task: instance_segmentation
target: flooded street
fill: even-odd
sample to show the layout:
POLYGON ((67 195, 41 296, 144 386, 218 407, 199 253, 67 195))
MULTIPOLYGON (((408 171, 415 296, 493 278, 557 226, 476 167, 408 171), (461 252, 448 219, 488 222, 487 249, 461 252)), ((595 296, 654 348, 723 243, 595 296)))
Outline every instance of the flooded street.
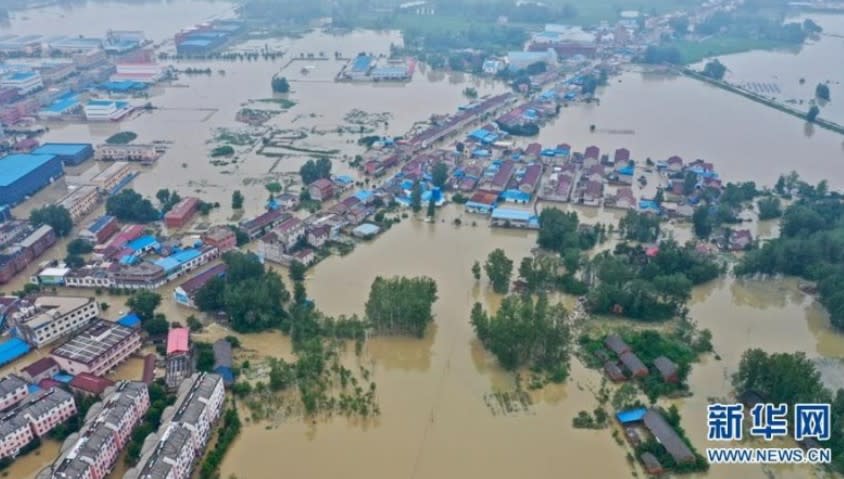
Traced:
MULTIPOLYGON (((571 420, 581 410, 593 411, 602 376, 573 359, 568 382, 531 393, 533 403, 526 412, 505 416, 489 404, 492 393, 515 389, 514 376, 503 371, 476 339, 468 318, 474 301, 495 309, 502 297, 492 294, 485 278, 476 283, 469 269, 499 247, 517 264, 535 246, 535 233, 488 228, 485 218, 468 215, 456 204, 438 210, 436 224, 405 219, 372 242, 360 243, 348 257, 332 256, 309 271, 306 284, 309 295, 327 315, 362 314, 372 280, 379 275, 429 276, 437 281, 439 300, 434 304, 435 323, 423 338, 371 338, 364 347, 362 361, 371 362, 381 415, 364 422, 336 418, 307 422, 296 418, 280 424, 248 421, 222 463, 221 478, 274 479, 282 475, 323 478, 352 475, 377 479, 487 478, 631 477, 634 472, 609 430, 573 430, 571 420)), ((364 149, 355 143, 360 134, 344 132, 350 110, 389 114, 387 124, 376 126, 376 134, 401 135, 432 114, 450 113, 466 102, 461 90, 472 85, 482 96, 507 91, 502 83, 461 74, 434 72, 420 64, 412 81, 405 84, 334 83, 333 78, 345 62, 334 57, 352 57, 362 51, 380 54, 402 41, 398 33, 359 31, 340 37, 316 31, 298 39, 279 39, 265 44, 287 54, 273 61, 170 62, 177 69, 210 67, 212 75, 186 75, 149 93, 155 110, 116 124, 51 124, 44 141, 87 141, 97 144, 121 130, 138 132, 137 143, 167 142, 169 150, 155 166, 143 168, 131 187, 151 197, 162 187, 222 204, 202 223, 232 222, 231 192, 243 191, 246 217, 262 212, 268 193, 261 185, 294 174, 311 155, 290 154, 280 158, 258 154, 258 145, 236 145, 236 162, 214 166, 209 156, 218 129, 261 131, 265 128, 308 133, 301 146, 334 151, 333 172, 359 175, 347 162, 364 149), (256 130, 234 121, 236 113, 251 100, 274 98, 269 81, 277 73, 290 79, 291 92, 283 97, 297 103, 256 130)), ((780 173, 796 170, 810 183, 826 178, 834 189, 844 187, 844 137, 822 129, 813 129, 797 119, 694 80, 630 68, 600 92, 600 104, 573 104, 534 138, 518 140, 554 145, 565 142, 578 151, 594 143, 605 153, 626 146, 636 160, 663 160, 674 154, 713 162, 723 179, 773 185, 780 173)), ((699 327, 711 329, 716 354, 694 365, 688 380, 693 397, 675 401, 683 416, 683 426, 699 451, 706 447, 705 410, 710 398, 726 398, 742 352, 755 345, 772 352, 804 351, 812 358, 844 358, 844 335, 831 329, 826 313, 797 287, 797 280, 750 281, 725 278, 696 288, 689 308, 699 327)), ((51 7, 13 14, 11 24, 0 28, 0 33, 102 34, 105 28, 144 29, 148 37, 160 42, 185 26, 232 11, 229 3, 185 0, 123 4, 93 2, 79 7, 51 7)), ((237 359, 293 358, 289 339, 276 331, 254 335, 237 335, 244 346, 237 359)), ((758 66, 791 54, 758 52, 724 58, 733 75, 785 76, 758 66)), ((58 443, 47 441, 38 452, 20 459, 8 470, 12 479, 29 479, 58 454, 58 443)), ((705 478, 769 478, 763 467, 714 466, 705 478)), ((176 282, 161 289, 162 311, 170 321, 183 322, 192 311, 176 305, 171 295, 176 282)), ((18 215, 67 193, 67 177, 15 210, 18 215)), ((576 207, 583 223, 618 222, 621 211, 576 207)), ((806 76, 802 97, 837 66, 814 59, 807 62, 829 70, 789 74, 806 76)), ((831 49, 840 56, 843 39, 826 37, 792 59, 831 49)), ((119 367, 113 378, 138 378, 143 367, 142 359, 134 358, 119 367)), ((233 333, 213 324, 195 338, 209 342, 233 333)), ((112 304, 106 316, 113 320, 125 311, 125 297, 101 297, 112 304)), ((812 477, 810 468, 772 468, 777 477, 812 477)), ((770 237, 778 233, 775 221, 755 223, 757 236, 770 237)), ((33 264, 3 291, 18 290, 38 266, 33 264)), ((685 225, 670 227, 678 241, 691 239, 691 228, 685 225)), ((60 241, 41 261, 64 257, 66 241, 60 241)), ((89 175, 105 165, 91 163, 67 176, 89 175)), ((241 48, 261 49, 266 42, 254 40, 241 48)), ((60 294, 87 295, 92 291, 64 290, 60 294)), ((0 371, 4 374, 26 365, 15 364, 0 371)), ((48 350, 29 355, 26 364, 48 350)))

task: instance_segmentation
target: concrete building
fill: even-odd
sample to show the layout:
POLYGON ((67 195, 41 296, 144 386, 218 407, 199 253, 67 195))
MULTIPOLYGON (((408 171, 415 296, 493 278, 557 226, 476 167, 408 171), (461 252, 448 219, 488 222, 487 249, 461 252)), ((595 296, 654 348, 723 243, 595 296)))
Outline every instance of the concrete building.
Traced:
POLYGON ((84 112, 85 116, 88 121, 116 121, 120 119, 131 111, 131 105, 126 101, 110 99, 90 99, 84 106, 84 112))
POLYGON ((79 238, 83 239, 94 244, 103 243, 109 239, 119 228, 119 224, 116 218, 108 215, 104 215, 87 224, 78 234, 79 238))
POLYGON ((17 312, 12 314, 10 318, 11 323, 16 329, 20 337, 36 347, 42 347, 85 327, 100 314, 99 304, 93 298, 75 297, 41 296, 31 304, 19 307, 17 312))
POLYGON ((91 397, 101 396, 109 387, 114 386, 114 382, 106 378, 86 373, 80 373, 73 377, 73 378, 68 385, 73 392, 81 395, 91 397))
POLYGON ((173 328, 168 331, 166 350, 165 382, 168 388, 174 390, 178 388, 182 381, 191 375, 193 371, 193 359, 191 353, 189 336, 190 334, 188 328, 173 328))
POLYGON ((85 423, 79 433, 71 435, 62 446, 61 454, 53 464, 40 472, 37 479, 103 479, 110 473, 122 450, 127 443, 133 430, 149 407, 149 396, 147 387, 143 382, 123 381, 105 392, 104 400, 92 406, 88 413, 85 423))
POLYGON ((72 395, 58 388, 52 388, 48 390, 39 392, 31 396, 24 402, 13 410, 0 417, 0 459, 17 455, 21 449, 37 437, 43 437, 58 425, 65 422, 77 412, 76 404, 72 395))
POLYGON ((15 205, 45 187, 64 174, 61 162, 56 156, 50 155, 12 154, 0 159, 0 197, 4 204, 15 205))
POLYGON ((0 411, 2 411, 10 408, 27 398, 28 392, 27 384, 20 378, 14 375, 10 375, 0 379, 0 411))
POLYGON ((49 225, 43 225, 33 230, 29 227, 24 231, 22 239, 0 251, 0 285, 9 281, 19 272, 23 270, 56 242, 56 236, 54 231, 49 225))
POLYGON ((332 198, 334 193, 334 184, 329 180, 325 178, 321 178, 308 185, 308 191, 311 198, 316 201, 326 201, 332 198))
POLYGON ((244 220, 239 223, 239 228, 253 240, 265 234, 272 228, 289 217, 290 214, 280 210, 272 210, 262 214, 250 220, 244 220))
POLYGON ((237 247, 237 242, 236 235, 232 229, 226 226, 220 225, 215 225, 201 235, 200 240, 206 245, 215 247, 219 250, 221 254, 237 247))
POLYGON ((214 359, 215 357, 213 371, 222 377, 226 387, 234 383, 233 358, 232 347, 228 340, 224 339, 218 339, 213 345, 214 359))
POLYGON ((181 228, 189 222, 197 211, 200 203, 200 200, 194 197, 188 197, 183 199, 164 215, 164 222, 168 228, 181 228))
POLYGON ((31 384, 36 384, 45 379, 49 379, 60 372, 58 365, 51 357, 44 357, 32 363, 21 370, 21 377, 31 384))
POLYGON ((52 350, 51 355, 63 370, 71 374, 88 373, 98 376, 103 376, 142 347, 139 331, 110 321, 96 320, 90 326, 62 345, 52 350))
POLYGON ((222 412, 224 394, 223 381, 218 375, 201 373, 193 376, 180 387, 176 404, 166 409, 162 417, 162 423, 157 432, 148 436, 144 443, 141 459, 136 467, 126 472, 123 479, 190 479, 196 457, 201 457, 208 441, 209 431, 222 412))
POLYGON ((35 154, 53 155, 59 158, 66 166, 76 166, 90 159, 94 156, 93 146, 89 143, 45 143, 31 152, 35 154))
POLYGON ((67 209, 71 216, 73 223, 77 223, 94 209, 98 205, 100 198, 99 192, 95 186, 91 185, 83 185, 74 190, 57 203, 67 209))
POLYGON ((99 188, 102 193, 111 194, 124 185, 135 175, 129 163, 125 162, 115 162, 93 177, 90 182, 99 188))
POLYGON ((0 77, 0 87, 13 88, 22 96, 36 91, 45 87, 40 74, 36 71, 18 71, 8 73, 0 77))
POLYGON ((164 152, 163 147, 151 144, 137 144, 119 145, 99 144, 96 150, 96 159, 104 161, 121 161, 138 162, 147 164, 155 162, 161 157, 164 152))

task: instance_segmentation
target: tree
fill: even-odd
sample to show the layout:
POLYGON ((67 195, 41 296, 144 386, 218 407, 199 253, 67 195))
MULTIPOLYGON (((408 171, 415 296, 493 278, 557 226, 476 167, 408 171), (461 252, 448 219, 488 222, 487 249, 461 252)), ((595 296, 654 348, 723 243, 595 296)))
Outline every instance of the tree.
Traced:
POLYGON ((448 179, 448 165, 444 162, 439 162, 433 166, 431 174, 432 176, 432 182, 434 186, 443 189, 448 179))
POLYGON ((187 319, 186 318, 186 323, 191 332, 195 332, 202 331, 203 327, 202 323, 193 315, 189 315, 187 319))
POLYGON ((683 57, 681 52, 678 48, 671 46, 655 46, 651 45, 646 48, 646 50, 641 62, 648 64, 660 64, 664 63, 675 64, 683 64, 683 57))
POLYGON ((503 294, 507 293, 513 268, 513 261, 507 257, 503 250, 499 249, 495 249, 489 254, 486 262, 484 265, 484 269, 492 285, 493 289, 496 293, 503 294))
POLYGON ((418 180, 413 184, 411 195, 411 207, 414 213, 418 213, 421 209, 421 197, 422 193, 421 186, 418 180))
POLYGON ((781 217, 782 213, 781 203, 778 197, 767 197, 759 200, 757 204, 759 211, 759 220, 766 220, 781 217))
POLYGON ((564 212, 555 208, 544 208, 540 214, 539 219, 540 228, 537 241, 540 248, 561 253, 570 249, 589 249, 595 245, 596 238, 592 231, 580 230, 578 217, 575 212, 564 212))
POLYGON ((303 164, 299 171, 301 177, 304 184, 308 185, 319 179, 326 178, 330 178, 332 166, 331 160, 327 158, 320 158, 315 161, 312 159, 303 164))
POLYGON ((235 190, 232 194, 232 208, 237 210, 238 209, 242 209, 244 200, 244 198, 240 190, 235 190))
POLYGON ((36 226, 45 225, 52 227, 56 235, 60 237, 64 237, 72 230, 73 222, 69 211, 61 205, 49 205, 32 210, 29 218, 31 223, 36 226))
POLYGON ((806 116, 807 121, 811 123, 815 121, 820 112, 820 108, 816 105, 812 105, 809 110, 806 116))
POLYGON ((411 278, 401 277, 385 278, 378 276, 371 285, 369 296, 365 306, 366 315, 376 331, 389 334, 407 334, 422 337, 428 324, 433 320, 432 307, 437 298, 437 286, 433 279, 426 277, 415 277, 411 278))
POLYGON ((300 305, 306 304, 307 296, 306 289, 303 282, 298 281, 294 283, 293 300, 295 304, 300 305))
POLYGON ((706 63, 703 71, 703 75, 712 78, 716 80, 722 80, 727 70, 726 66, 724 66, 719 60, 715 59, 706 63))
POLYGON ((174 206, 182 199, 176 191, 171 192, 169 189, 159 189, 156 196, 161 206, 161 211, 164 213, 168 212, 174 206))
POLYGON ((273 76, 271 83, 271 86, 274 93, 288 93, 290 89, 289 82, 285 77, 273 76))
POLYGON ((555 382, 562 382, 567 377, 570 336, 570 331, 566 321, 567 311, 560 305, 549 305, 547 298, 542 294, 535 302, 528 296, 509 296, 505 298, 497 312, 493 315, 486 314, 479 303, 474 304, 471 314, 471 322, 478 337, 486 348, 493 354, 504 368, 510 370, 525 367, 544 372, 555 382))
POLYGON ((76 255, 80 255, 87 254, 92 252, 94 247, 91 243, 81 238, 78 238, 71 241, 67 244, 67 250, 68 254, 76 255))
POLYGON ((620 221, 619 227, 625 238, 643 243, 656 241, 660 233, 660 218, 654 215, 632 211, 628 211, 626 215, 620 221))
POLYGON ((80 268, 85 265, 85 260, 82 256, 72 254, 68 254, 64 259, 65 264, 70 268, 75 269, 80 268))
POLYGON ((475 261, 472 266, 471 270, 473 276, 476 281, 479 281, 481 278, 481 267, 479 262, 475 261))
POLYGON ((150 200, 142 197, 140 194, 131 189, 126 189, 113 196, 109 197, 106 203, 106 212, 124 222, 147 223, 158 220, 161 217, 159 211, 155 209, 150 200))
POLYGON ((307 267, 302 263, 298 261, 293 261, 289 268, 289 275, 291 280, 295 282, 299 282, 304 281, 307 267))
POLYGON ((155 310, 161 303, 161 296, 157 293, 153 291, 140 289, 136 291, 127 301, 126 304, 133 312, 135 312, 142 321, 148 321, 153 319, 155 310))
POLYGON ((823 83, 819 83, 816 87, 815 94, 818 99, 828 101, 830 100, 830 90, 828 85, 823 83))
POLYGON ((701 238, 708 238, 712 231, 713 227, 708 208, 704 206, 700 206, 694 210, 692 218, 695 234, 701 238))
POLYGON ((431 196, 428 203, 426 216, 429 218, 433 219, 435 214, 435 203, 433 198, 433 194, 431 196))
POLYGON ((151 336, 161 336, 167 333, 169 329, 169 323, 164 315, 159 313, 160 314, 155 314, 153 318, 142 323, 143 329, 151 336))

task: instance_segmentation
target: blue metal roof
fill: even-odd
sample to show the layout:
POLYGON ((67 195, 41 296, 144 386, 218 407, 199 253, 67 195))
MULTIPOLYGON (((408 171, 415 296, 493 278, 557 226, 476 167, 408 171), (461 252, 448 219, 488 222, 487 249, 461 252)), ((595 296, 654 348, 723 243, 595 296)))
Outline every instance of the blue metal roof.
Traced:
POLYGON ((352 62, 351 71, 362 72, 367 70, 373 61, 372 57, 365 55, 360 55, 352 62))
POLYGON ((88 229, 92 232, 97 233, 112 220, 114 219, 114 216, 105 215, 100 217, 91 224, 88 229))
POLYGON ((4 365, 13 361, 23 356, 29 352, 31 348, 30 348, 29 344, 18 338, 12 338, 0 343, 0 365, 4 365))
POLYGON ((141 320, 135 313, 129 313, 118 320, 117 323, 123 326, 133 328, 140 324, 141 320))
POLYGON ((619 174, 626 175, 633 175, 634 173, 634 167, 633 167, 629 165, 624 165, 626 166, 621 167, 616 170, 619 174))
POLYGON ((46 143, 34 150, 32 154, 45 154, 61 156, 73 156, 84 152, 92 147, 92 145, 88 143, 46 143))
POLYGON ((53 376, 53 379, 59 382, 67 384, 68 383, 73 380, 73 376, 66 374, 62 373, 58 373, 53 376))
POLYGON ((366 203, 368 201, 372 198, 373 194, 373 192, 369 190, 361 190, 357 192, 356 192, 354 196, 362 202, 366 203))
POLYGON ((155 237, 150 235, 145 235, 128 242, 126 246, 134 251, 138 251, 157 244, 157 241, 155 237))
POLYGON ((642 421, 647 412, 647 408, 641 407, 640 408, 636 408, 618 412, 616 415, 617 420, 622 424, 626 424, 634 422, 642 421))
POLYGON ((518 210, 503 208, 495 208, 492 213, 492 218, 495 219, 507 220, 522 221, 528 222, 535 216, 529 211, 518 210))
POLYGON ((527 203, 531 200, 531 195, 527 193, 518 190, 514 190, 506 190, 499 195, 502 200, 507 200, 523 202, 527 203))
POLYGON ((5 77, 10 80, 17 81, 21 81, 29 79, 34 77, 39 74, 35 72, 30 71, 22 72, 12 72, 5 77))
POLYGON ((181 251, 170 256, 158 260, 153 263, 163 268, 168 273, 176 269, 186 262, 196 258, 202 253, 198 250, 194 249, 190 249, 181 251))
POLYGON ((28 174, 54 159, 55 155, 21 154, 16 154, 0 158, 0 187, 9 186, 28 174))

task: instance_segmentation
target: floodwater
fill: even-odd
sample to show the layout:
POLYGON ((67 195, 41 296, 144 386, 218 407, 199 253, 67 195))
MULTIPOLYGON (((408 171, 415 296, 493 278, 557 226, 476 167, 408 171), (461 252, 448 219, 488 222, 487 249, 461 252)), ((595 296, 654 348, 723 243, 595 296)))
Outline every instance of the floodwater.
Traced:
POLYGON ((820 117, 842 124, 844 120, 844 73, 839 62, 829 60, 840 57, 844 48, 844 15, 822 14, 809 14, 787 20, 801 22, 806 18, 810 18, 819 24, 824 30, 817 40, 812 40, 805 46, 798 50, 756 51, 724 56, 718 59, 729 69, 724 79, 732 83, 749 85, 759 87, 762 83, 776 88, 776 95, 769 91, 761 93, 767 96, 774 96, 783 101, 796 100, 795 106, 803 106, 808 111, 810 101, 815 98, 815 89, 818 83, 828 83, 831 94, 831 102, 820 105, 821 109, 820 117))
POLYGON ((109 0, 103 1, 79 0, 72 2, 63 2, 59 4, 21 11, 9 11, 9 24, 0 24, 0 33, 6 34, 29 35, 38 34, 46 36, 73 36, 104 37, 108 30, 143 30, 147 38, 155 42, 171 39, 175 33, 184 28, 215 18, 227 18, 233 16, 233 3, 223 0, 149 0, 119 1, 109 0))
MULTIPOLYGON (((362 313, 371 281, 378 275, 428 275, 437 281, 440 296, 434 308, 435 322, 423 339, 373 338, 365 344, 364 359, 372 362, 382 416, 362 424, 338 418, 311 423, 295 419, 277 426, 248 423, 222 463, 222 477, 275 478, 280 473, 319 478, 353 474, 375 478, 498 477, 630 477, 625 449, 614 442, 609 431, 572 430, 571 419, 581 410, 593 410, 601 376, 574 361, 569 382, 533 393, 530 411, 514 416, 494 414, 485 400, 492 392, 512 390, 515 382, 478 343, 469 323, 469 311, 476 300, 493 309, 501 299, 471 277, 470 266, 496 248, 503 248, 516 263, 535 245, 535 233, 489 229, 484 220, 463 214, 457 206, 446 206, 433 224, 406 219, 371 243, 362 243, 347 257, 331 257, 308 272, 307 290, 322 310, 331 315, 362 313), (451 222, 462 216, 463 227, 451 222)), ((261 212, 267 193, 259 184, 280 179, 297 170, 307 156, 293 155, 280 159, 257 155, 254 147, 237 146, 237 164, 213 166, 208 156, 216 128, 248 129, 234 122, 235 113, 250 100, 272 97, 269 80, 276 72, 291 79, 293 107, 268 122, 268 128, 308 131, 304 146, 341 150, 334 162, 334 171, 353 173, 344 160, 363 152, 354 143, 358 135, 336 131, 350 110, 391 114, 386 126, 378 124, 376 131, 398 136, 433 113, 448 113, 464 102, 461 91, 470 85, 482 95, 504 91, 503 85, 466 76, 431 72, 421 66, 408 84, 338 84, 331 81, 344 62, 333 59, 335 51, 348 58, 361 51, 383 53, 402 40, 396 33, 357 32, 341 37, 315 32, 302 38, 273 41, 268 47, 287 51, 286 57, 273 61, 172 63, 177 68, 212 68, 212 75, 184 76, 151 92, 150 100, 158 109, 120 123, 51 125, 46 141, 101 141, 120 130, 136 131, 139 142, 170 141, 169 153, 133 181, 133 188, 151 196, 161 187, 222 204, 209 221, 231 221, 230 196, 235 188, 244 191, 247 216, 261 212), (288 62, 304 53, 306 59, 288 62)), ((796 169, 810 182, 826 178, 834 188, 844 186, 844 137, 819 129, 810 132, 799 120, 690 79, 629 70, 601 92, 601 105, 572 105, 539 134, 542 144, 571 143, 576 150, 595 143, 605 152, 627 146, 636 159, 664 159, 673 154, 712 161, 727 181, 750 180, 772 185, 779 173, 796 169)), ((743 281, 727 278, 697 288, 690 306, 692 318, 711 332, 720 360, 708 357, 693 367, 689 380, 694 397, 676 401, 683 413, 683 425, 699 450, 705 448, 705 406, 709 398, 729 395, 729 379, 745 349, 756 345, 771 351, 806 351, 810 357, 839 358, 844 356, 844 336, 831 330, 827 315, 791 281, 743 281)), ((147 28, 150 38, 166 38, 180 28, 217 14, 228 4, 186 1, 134 4, 130 8, 153 9, 158 21, 142 23, 142 15, 109 14, 114 28, 147 28), (179 7, 201 4, 192 17, 178 16, 179 7)), ((240 359, 262 356, 291 358, 290 341, 279 333, 239 336, 245 348, 240 359)), ((11 477, 27 479, 56 455, 58 444, 46 444, 40 455, 21 458, 10 470, 11 477)), ((54 7, 14 14, 10 31, 23 31, 41 14, 40 28, 58 15, 54 7)), ((761 467, 713 467, 707 477, 767 477, 761 467)), ((64 179, 15 211, 20 214, 67 191, 64 179)), ((616 221, 621 212, 575 208, 586 223, 616 221)), ((162 310, 172 322, 184 320, 191 312, 175 305, 166 286, 162 310)), ((113 3, 64 11, 65 19, 104 15, 113 3)), ((232 333, 213 324, 197 338, 210 341, 232 333)), ((777 476, 811 477, 809 468, 776 468, 777 476)), ((133 360, 120 367, 120 378, 138 375, 140 362, 133 360)), ((766 237, 777 234, 775 222, 760 222, 756 231, 766 237)), ((118 316, 126 298, 112 298, 108 317, 118 316)), ((674 236, 681 240, 691 237, 688 227, 677 227, 674 236)), ((63 257, 64 241, 43 258, 63 257)), ((18 289, 34 266, 7 290, 18 289)), ((81 28, 94 28, 89 20, 81 28)))

